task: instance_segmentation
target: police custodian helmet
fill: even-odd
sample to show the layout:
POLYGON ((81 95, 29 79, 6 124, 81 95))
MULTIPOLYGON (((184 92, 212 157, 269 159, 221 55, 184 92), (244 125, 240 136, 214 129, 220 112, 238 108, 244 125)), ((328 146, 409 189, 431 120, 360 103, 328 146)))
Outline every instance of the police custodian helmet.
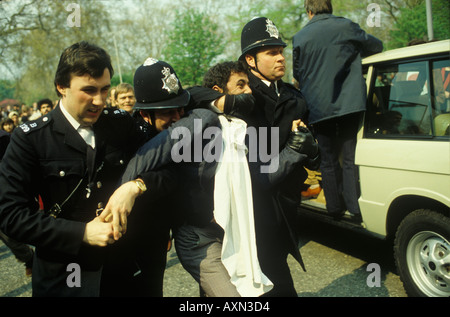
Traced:
POLYGON ((259 17, 253 19, 245 25, 242 31, 241 36, 241 54, 240 59, 244 58, 247 53, 256 48, 268 46, 282 46, 286 48, 287 44, 281 40, 279 32, 277 28, 271 20, 265 17, 259 17))
POLYGON ((153 110, 184 107, 188 105, 190 98, 190 93, 183 89, 179 80, 173 68, 168 63, 152 58, 147 58, 143 65, 139 66, 136 71, 134 77, 134 86, 136 102, 134 109, 139 110, 153 110))

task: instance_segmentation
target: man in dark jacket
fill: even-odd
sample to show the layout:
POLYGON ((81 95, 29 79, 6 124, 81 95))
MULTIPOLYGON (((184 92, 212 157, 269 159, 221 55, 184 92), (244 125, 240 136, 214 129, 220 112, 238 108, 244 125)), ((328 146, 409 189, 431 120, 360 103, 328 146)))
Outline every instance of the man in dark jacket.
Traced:
MULTIPOLYGON (((297 296, 286 258, 289 253, 304 267, 298 248, 298 239, 293 225, 300 198, 301 186, 307 176, 304 166, 314 167, 319 160, 316 147, 303 152, 304 155, 298 155, 296 159, 284 161, 283 167, 273 170, 269 168, 265 173, 261 173, 261 167, 266 167, 261 154, 256 162, 248 161, 252 178, 256 238, 258 249, 258 257, 262 270, 274 284, 274 288, 265 295, 270 296, 297 296)), ((242 54, 240 59, 247 63, 249 70, 249 82, 252 93, 256 100, 254 110, 244 119, 250 128, 256 128, 259 134, 259 140, 267 140, 267 145, 259 141, 258 147, 268 149, 268 153, 279 153, 281 162, 281 156, 286 155, 290 156, 294 153, 290 145, 292 130, 294 120, 298 126, 307 126, 299 120, 305 120, 307 113, 306 103, 302 95, 297 89, 281 80, 285 73, 285 60, 283 51, 286 44, 281 39, 278 30, 272 21, 264 17, 252 19, 244 26, 241 36, 241 44, 242 54)), ((303 129, 296 126, 294 129, 303 129)))
POLYGON ((382 42, 374 37, 366 33, 355 23, 347 19, 332 15, 332 9, 331 0, 307 0, 304 5, 310 19, 309 23, 293 37, 293 51, 294 77, 299 83, 299 87, 306 99, 309 110, 308 122, 312 125, 320 148, 322 180, 328 213, 339 218, 347 209, 357 222, 361 219, 358 200, 360 194, 358 170, 354 163, 356 137, 360 122, 361 115, 366 108, 366 87, 362 73, 361 58, 382 51, 382 42), (339 156, 342 151, 343 162, 342 169, 339 162, 339 156))

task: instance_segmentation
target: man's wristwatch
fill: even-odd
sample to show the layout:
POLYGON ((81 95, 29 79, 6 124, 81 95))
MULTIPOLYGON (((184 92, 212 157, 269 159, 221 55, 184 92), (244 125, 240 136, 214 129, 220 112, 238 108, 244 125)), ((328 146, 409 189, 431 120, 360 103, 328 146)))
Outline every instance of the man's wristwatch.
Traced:
POLYGON ((144 193, 147 189, 147 188, 144 182, 140 179, 137 179, 133 180, 133 181, 139 189, 140 190, 140 194, 144 193))

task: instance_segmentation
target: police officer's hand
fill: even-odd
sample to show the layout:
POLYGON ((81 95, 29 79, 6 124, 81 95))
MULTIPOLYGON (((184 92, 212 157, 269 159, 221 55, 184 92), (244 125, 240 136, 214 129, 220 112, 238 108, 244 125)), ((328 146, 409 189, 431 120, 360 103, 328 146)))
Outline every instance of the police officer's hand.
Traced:
POLYGON ((252 112, 255 105, 255 99, 253 95, 246 93, 242 94, 234 95, 226 95, 225 100, 223 112, 228 115, 236 117, 245 120, 250 113, 252 112))
POLYGON ((86 224, 83 240, 86 243, 93 246, 98 246, 102 247, 106 246, 115 242, 115 240, 113 237, 113 233, 114 233, 112 224, 103 222, 99 217, 93 218, 93 220, 86 224))
POLYGON ((290 148, 299 153, 307 155, 311 159, 318 155, 318 146, 311 132, 306 128, 302 126, 298 126, 296 130, 291 131, 287 144, 290 148))
POLYGON ((105 208, 99 217, 103 221, 107 222, 111 222, 113 227, 114 233, 114 239, 117 240, 121 237, 121 235, 125 234, 127 229, 127 217, 131 212, 135 202, 135 200, 140 194, 139 188, 135 184, 134 182, 130 181, 120 186, 113 194, 110 198, 105 208))

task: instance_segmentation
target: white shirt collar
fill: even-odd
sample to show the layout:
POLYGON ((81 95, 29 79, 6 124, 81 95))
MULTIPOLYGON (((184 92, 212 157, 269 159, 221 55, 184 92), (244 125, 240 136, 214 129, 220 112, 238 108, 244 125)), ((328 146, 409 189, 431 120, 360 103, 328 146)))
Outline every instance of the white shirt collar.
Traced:
POLYGON ((62 100, 60 100, 60 107, 62 112, 65 117, 73 127, 79 134, 88 145, 89 145, 93 148, 95 148, 95 137, 93 129, 91 127, 81 126, 81 124, 76 120, 73 117, 65 108, 62 102, 62 100))
POLYGON ((265 83, 269 88, 273 82, 274 86, 275 84, 275 90, 278 96, 280 95, 278 88, 277 81, 271 82, 267 80, 263 79, 261 79, 263 83, 265 83))
POLYGON ((263 79, 261 79, 263 83, 264 83, 269 87, 270 87, 271 83, 270 81, 263 79))
POLYGON ((73 118, 73 117, 65 108, 62 102, 62 100, 59 101, 61 102, 59 102, 61 110, 63 114, 69 122, 74 128, 76 131, 80 126, 81 124, 73 118))

